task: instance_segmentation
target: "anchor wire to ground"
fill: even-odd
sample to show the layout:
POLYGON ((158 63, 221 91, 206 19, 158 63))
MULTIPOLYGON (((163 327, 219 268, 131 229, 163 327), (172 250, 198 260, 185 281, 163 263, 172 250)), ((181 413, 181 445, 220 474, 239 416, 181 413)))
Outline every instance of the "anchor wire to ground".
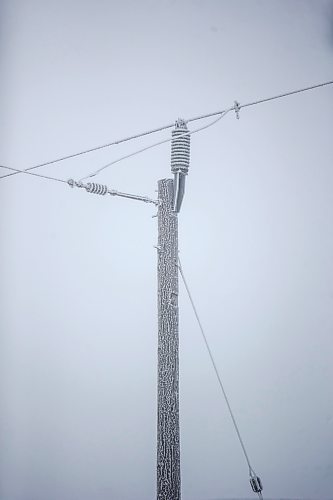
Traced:
POLYGON ((178 259, 178 266, 182 280, 184 285, 197 321, 209 356, 222 393, 230 415, 239 441, 245 458, 249 469, 250 483, 253 491, 257 493, 260 500, 263 500, 262 493, 261 494, 262 488, 261 482, 251 465, 248 453, 247 451, 236 420, 227 395, 211 349, 201 321, 187 282, 183 270, 179 256, 178 259), (255 491, 255 487, 260 491, 255 491))

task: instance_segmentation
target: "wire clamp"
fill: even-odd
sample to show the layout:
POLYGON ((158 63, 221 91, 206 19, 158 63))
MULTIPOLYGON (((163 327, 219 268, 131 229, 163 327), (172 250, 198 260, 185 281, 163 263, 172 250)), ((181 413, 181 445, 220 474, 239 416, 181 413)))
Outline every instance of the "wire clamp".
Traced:
POLYGON ((237 120, 238 119, 240 118, 239 114, 240 110, 240 106, 239 102, 235 100, 234 103, 234 109, 236 116, 237 120))
POLYGON ((259 477, 252 471, 250 473, 250 484, 252 489, 254 493, 258 493, 259 494, 261 493, 263 489, 261 481, 259 477))

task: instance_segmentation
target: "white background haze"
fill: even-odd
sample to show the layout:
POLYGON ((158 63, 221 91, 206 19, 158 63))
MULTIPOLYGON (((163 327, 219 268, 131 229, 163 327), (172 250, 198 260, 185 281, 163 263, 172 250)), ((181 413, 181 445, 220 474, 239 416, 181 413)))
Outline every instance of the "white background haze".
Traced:
MULTIPOLYGON (((179 241, 183 266, 255 470, 263 480, 265 498, 328 498, 333 496, 333 365, 332 361, 333 299, 333 125, 332 86, 242 110, 238 121, 232 112, 213 127, 192 136, 191 163, 179 225, 179 241)), ((94 196, 58 183, 23 174, 0 180, 1 265, 0 454, 1 500, 143 500, 155 497, 157 329, 156 300, 156 256, 157 226, 154 207, 118 198, 94 196)), ((20 169, 184 118, 232 106, 235 99, 242 103, 333 79, 333 2, 327 1, 82 1, 2 0, 0 16, 1 34, 1 164, 20 169)), ((247 467, 182 285, 180 292, 180 397, 182 487, 183 500, 250 496, 247 467)), ((170 147, 169 143, 107 169, 95 180, 115 189, 154 197, 158 179, 170 177, 170 147)), ((64 179, 77 179, 118 157, 170 135, 169 131, 35 171, 64 179)))

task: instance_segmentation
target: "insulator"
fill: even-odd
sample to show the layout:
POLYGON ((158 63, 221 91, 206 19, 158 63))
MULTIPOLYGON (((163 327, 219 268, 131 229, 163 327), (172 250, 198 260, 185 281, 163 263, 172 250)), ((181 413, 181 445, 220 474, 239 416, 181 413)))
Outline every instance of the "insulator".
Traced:
POLYGON ((258 493, 260 493, 263 489, 261 481, 259 477, 257 476, 255 476, 250 478, 250 482, 253 492, 258 493))
POLYGON ((189 131, 188 130, 185 120, 180 119, 175 123, 175 128, 172 132, 171 151, 171 169, 173 173, 182 173, 187 176, 190 160, 190 135, 181 135, 189 131))
POLYGON ((188 173, 190 160, 190 134, 185 135, 188 131, 186 123, 183 119, 178 119, 175 124, 175 128, 172 132, 171 151, 171 170, 174 175, 174 197, 173 210, 178 214, 180 210, 185 190, 185 177, 188 173))
POLYGON ((108 187, 105 185, 100 184, 96 183, 87 183, 87 185, 85 187, 86 191, 90 193, 96 194, 103 195, 107 194, 108 190, 108 187))

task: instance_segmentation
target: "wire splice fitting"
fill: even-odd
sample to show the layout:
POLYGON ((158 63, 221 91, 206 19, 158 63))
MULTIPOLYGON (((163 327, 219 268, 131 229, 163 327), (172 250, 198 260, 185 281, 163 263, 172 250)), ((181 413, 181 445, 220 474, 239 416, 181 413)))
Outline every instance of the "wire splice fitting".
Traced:
POLYGON ((250 484, 252 489, 254 493, 258 493, 259 494, 262 492, 263 488, 260 478, 252 471, 251 470, 250 477, 250 484))

